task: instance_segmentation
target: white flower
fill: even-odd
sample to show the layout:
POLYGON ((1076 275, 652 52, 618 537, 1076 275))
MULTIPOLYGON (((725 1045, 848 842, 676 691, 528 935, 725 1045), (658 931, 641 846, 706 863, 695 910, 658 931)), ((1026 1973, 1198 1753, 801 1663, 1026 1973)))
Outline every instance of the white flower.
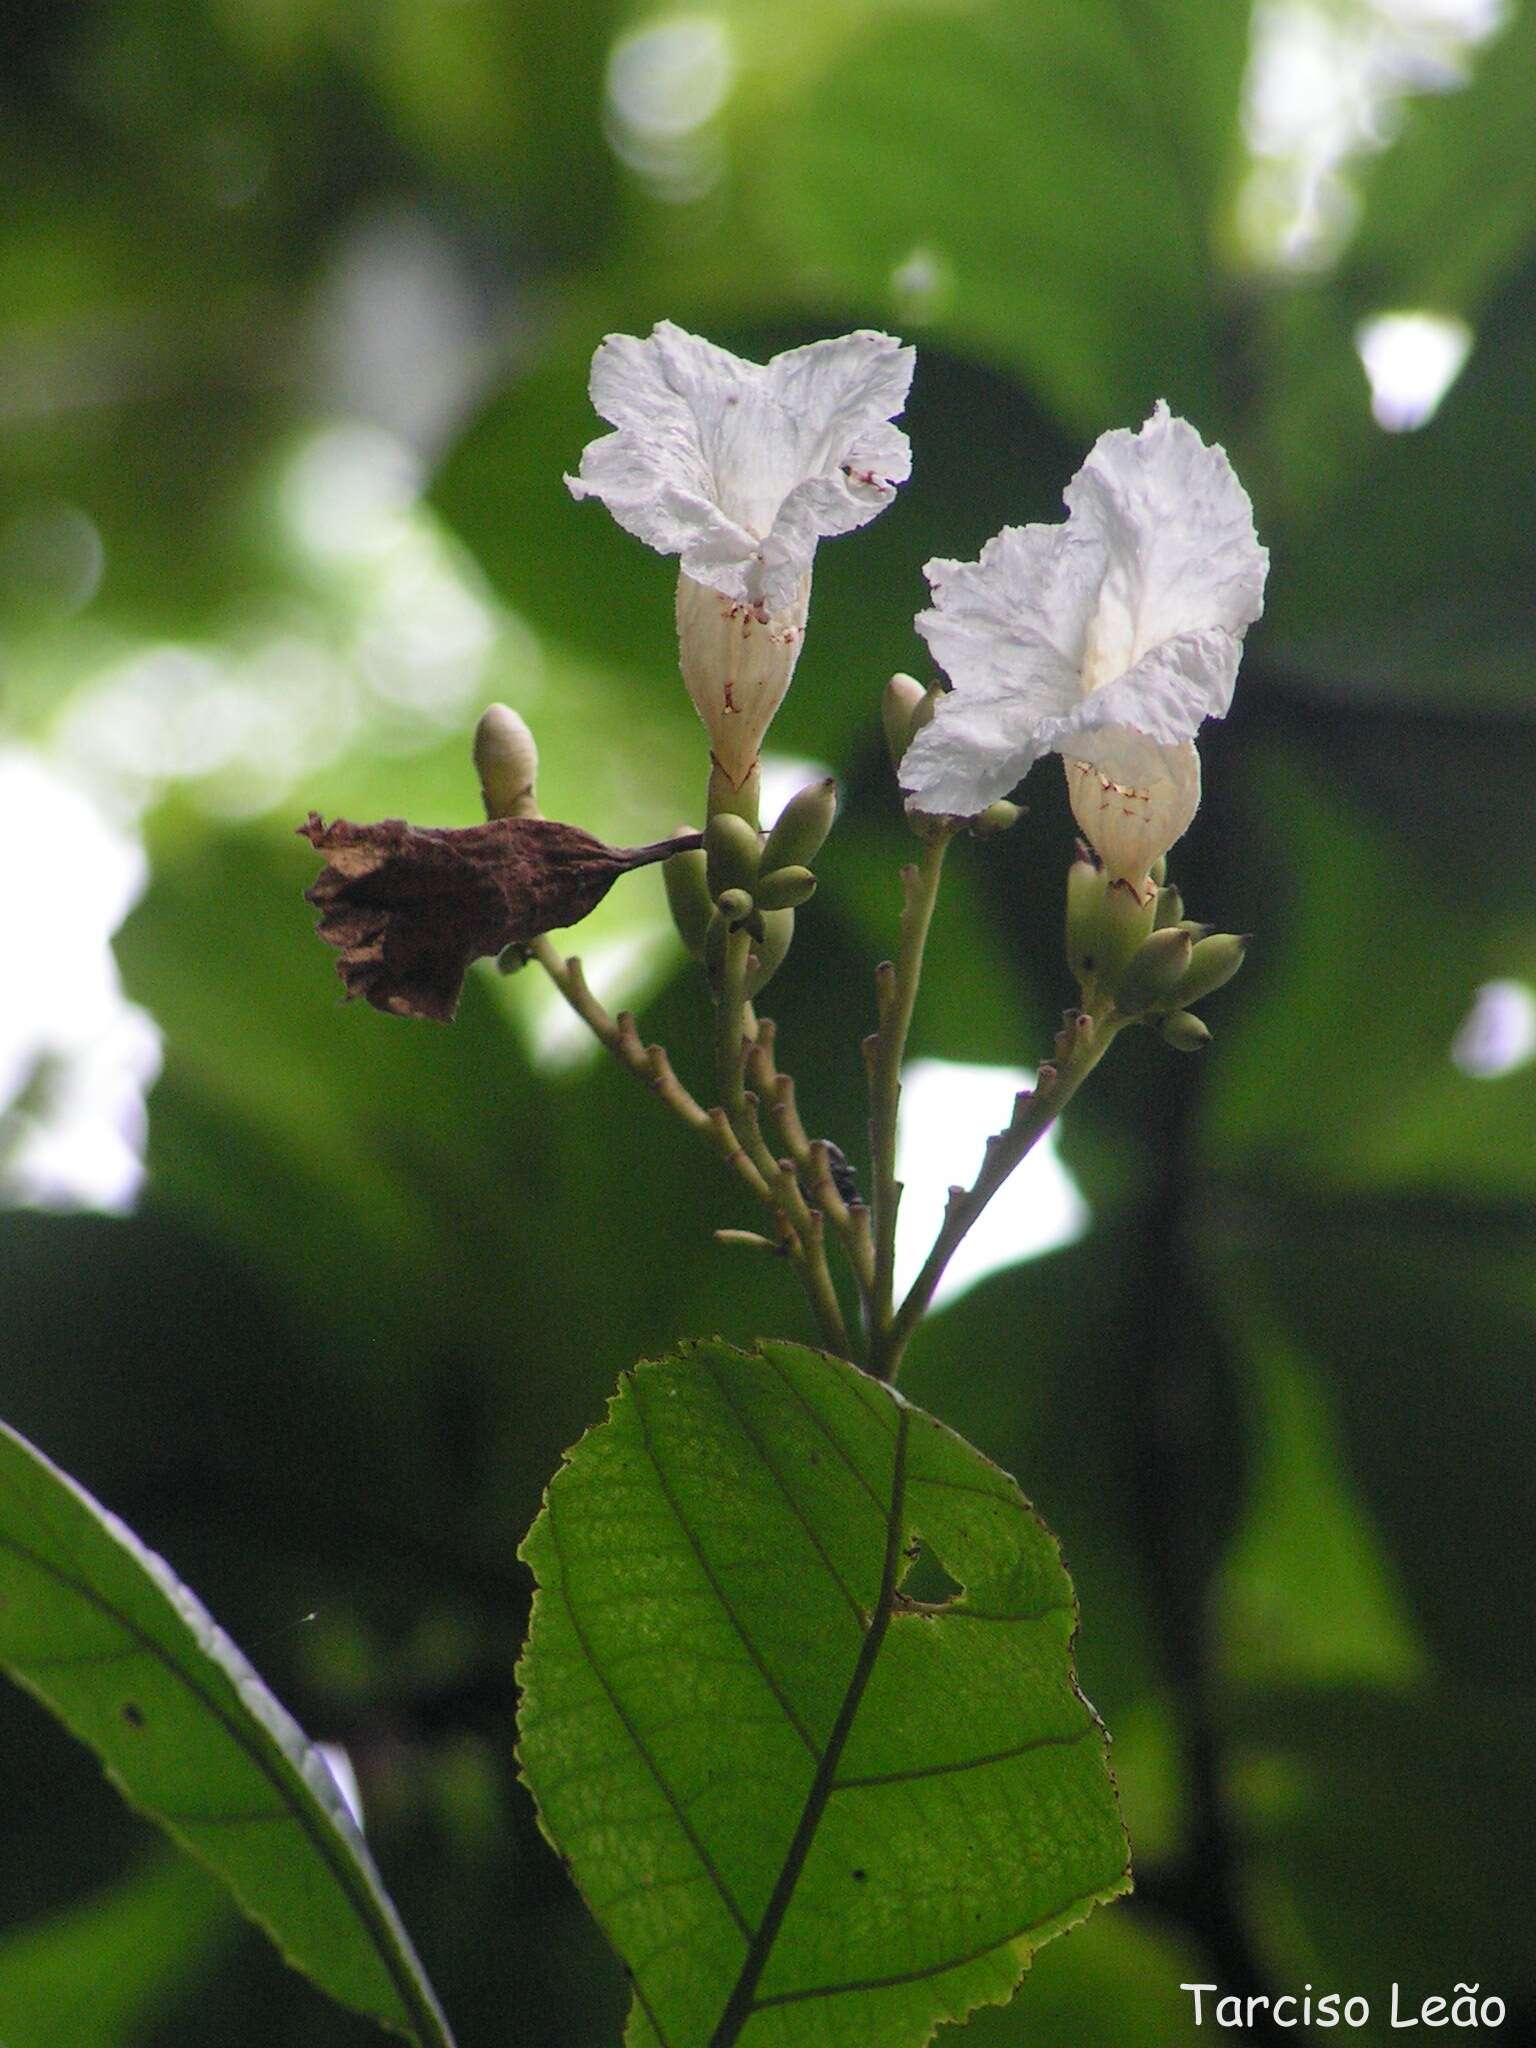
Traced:
POLYGON ((816 541, 863 525, 889 503, 911 468, 908 440, 889 420, 903 408, 915 353, 887 335, 864 331, 778 354, 765 365, 752 364, 663 321, 647 339, 610 335, 594 355, 590 388, 594 409, 618 430, 587 446, 578 477, 566 479, 574 495, 600 497, 620 524, 661 553, 679 555, 678 621, 683 675, 722 769, 739 785, 755 762, 763 735, 789 684, 803 638, 816 541))
POLYGON ((902 781, 919 811, 970 816, 1005 795, 1048 750, 1064 755, 1077 822, 1114 875, 1141 887, 1152 862, 1183 833, 1199 804, 1199 761, 1192 742, 1202 720, 1229 709, 1245 629, 1260 615, 1268 556, 1256 539, 1250 502, 1223 453, 1160 402, 1141 430, 1103 434, 1065 493, 1066 523, 1003 529, 971 564, 937 560, 925 566, 935 603, 916 623, 954 686, 903 757, 902 781))

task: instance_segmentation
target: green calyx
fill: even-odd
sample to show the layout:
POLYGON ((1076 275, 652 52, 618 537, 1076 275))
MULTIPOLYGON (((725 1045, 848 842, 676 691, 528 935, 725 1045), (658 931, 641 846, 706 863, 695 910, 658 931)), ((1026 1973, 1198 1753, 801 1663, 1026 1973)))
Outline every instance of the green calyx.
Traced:
POLYGON ((995 802, 971 820, 968 829, 971 835, 978 838, 996 837, 1010 830, 1024 814, 1022 807, 1002 798, 995 802))
POLYGON ((1170 884, 1159 888, 1153 929, 1159 930, 1179 924, 1183 919, 1183 902, 1179 890, 1170 884))
POLYGON ((1155 894, 1143 900, 1132 886, 1120 880, 1110 881, 1104 870, 1082 858, 1068 871, 1066 941, 1070 967, 1090 1003, 1096 990, 1117 996, 1123 977, 1137 953, 1153 933, 1157 902, 1155 894))
POLYGON ((902 759, 915 734, 930 721, 934 713, 935 697, 912 676, 898 672, 887 682, 882 698, 882 721, 886 740, 893 767, 899 770, 902 759))
POLYGON ((1199 938, 1192 948, 1187 970, 1171 993, 1171 998, 1181 1007, 1186 1007, 1210 994, 1233 978, 1243 964, 1248 944, 1246 935, 1219 933, 1199 938))
POLYGON ((716 900, 716 909, 731 930, 751 925, 755 915, 754 901, 750 892, 744 889, 734 888, 723 890, 716 900))
POLYGON ((755 997, 781 965, 789 950, 794 935, 794 913, 792 909, 764 912, 760 917, 761 932, 754 935, 754 946, 749 957, 745 988, 747 999, 755 997))

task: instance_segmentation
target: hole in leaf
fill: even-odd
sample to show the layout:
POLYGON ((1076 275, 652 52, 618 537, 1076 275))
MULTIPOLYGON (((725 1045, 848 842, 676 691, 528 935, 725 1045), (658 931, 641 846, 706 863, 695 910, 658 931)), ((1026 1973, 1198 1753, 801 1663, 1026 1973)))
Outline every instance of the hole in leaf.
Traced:
POLYGON ((145 1717, 141 1708, 131 1701, 124 1704, 122 1710, 123 1719, 133 1728, 142 1728, 145 1724, 145 1717))
POLYGON ((914 1544, 910 1552, 912 1562, 901 1582, 901 1592, 907 1599, 927 1605, 942 1606, 960 1596, 964 1589, 947 1571, 929 1546, 920 1542, 914 1544))

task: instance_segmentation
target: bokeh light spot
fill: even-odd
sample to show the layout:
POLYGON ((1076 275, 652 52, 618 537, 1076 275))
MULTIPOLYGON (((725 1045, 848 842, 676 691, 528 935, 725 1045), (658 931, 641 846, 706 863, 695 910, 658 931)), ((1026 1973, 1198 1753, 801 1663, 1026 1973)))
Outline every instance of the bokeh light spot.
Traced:
POLYGON ((1360 324, 1356 331, 1356 346, 1370 383, 1373 416, 1386 431, 1402 432, 1426 425, 1466 363, 1474 340, 1471 329, 1461 319, 1425 312, 1381 314, 1360 324))
POLYGON ((1497 1079, 1530 1063, 1536 1056, 1536 991, 1530 984, 1514 979, 1495 979, 1481 985, 1475 993, 1472 1005, 1453 1039, 1449 1055, 1464 1074, 1477 1079, 1497 1079))
MULTIPOLYGON (((913 1281, 942 1223, 949 1186, 971 1184, 981 1165, 986 1139, 1007 1124, 1015 1096, 1035 1081, 1026 1069, 923 1058, 908 1065, 902 1077, 902 1123, 896 1171, 905 1188, 898 1220, 896 1270, 899 1291, 913 1281)), ((1071 1243, 1083 1235, 1092 1219, 1088 1204, 1057 1151, 1055 1130, 1050 1130, 993 1200, 949 1264, 935 1297, 936 1306, 957 1298, 991 1273, 1071 1243)))

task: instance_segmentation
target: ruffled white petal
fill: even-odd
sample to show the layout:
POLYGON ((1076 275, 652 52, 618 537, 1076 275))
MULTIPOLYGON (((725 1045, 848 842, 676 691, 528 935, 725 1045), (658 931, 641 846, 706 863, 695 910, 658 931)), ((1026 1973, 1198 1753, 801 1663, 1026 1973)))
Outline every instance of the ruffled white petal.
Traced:
POLYGON ((970 818, 1007 793, 1023 778, 1040 754, 1035 725, 1026 708, 1004 691, 981 688, 953 692, 939 701, 933 719, 915 736, 901 762, 901 783, 914 810, 932 814, 970 818))
POLYGON ((907 438, 888 423, 906 400, 914 353, 887 335, 864 332, 782 353, 766 365, 748 363, 664 321, 647 340, 610 336, 595 355, 590 390, 594 408, 618 430, 587 447, 578 477, 566 479, 575 496, 598 495, 623 526, 661 552, 678 555, 687 576, 768 615, 793 607, 819 538, 860 526, 882 509, 911 468, 907 438))
MULTIPOLYGON (((903 759, 902 780, 916 809, 965 815, 985 809, 1046 750, 1094 761, 1107 733, 1128 733, 1165 752, 1183 748, 1205 718, 1223 715, 1230 706, 1245 628, 1260 614, 1268 559, 1254 532, 1252 509, 1225 456, 1160 403, 1140 431, 1103 435, 1065 493, 1070 515, 1064 525, 1004 529, 973 564, 929 563, 935 605, 915 622, 954 687, 903 759)), ((1169 818, 1198 797, 1198 762, 1191 782, 1186 762, 1175 775, 1164 766, 1108 778, 1135 792, 1151 780, 1169 784, 1169 818)))
POLYGON ((1103 551, 1093 542, 1084 545, 1068 526, 1005 528, 986 546, 976 564, 936 559, 924 568, 936 601, 915 623, 955 686, 902 759, 902 781, 917 810, 971 816, 1012 788, 1050 743, 1044 736, 1077 708, 1087 637, 1104 568, 1103 551))
POLYGON ((1154 646, 1131 668, 1090 692, 1063 718, 1041 728, 1044 747, 1071 753, 1074 737, 1103 728, 1132 727, 1151 740, 1168 747, 1193 738, 1205 717, 1224 715, 1230 705, 1241 653, 1241 642, 1227 630, 1216 628, 1182 634, 1154 646))
POLYGON ((1220 446, 1207 446, 1194 429, 1160 402, 1139 432, 1115 431, 1102 436, 1064 494, 1072 527, 1101 541, 1107 559, 1095 633, 1098 673, 1087 678, 1089 688, 1131 668, 1160 642, 1214 626, 1238 636, 1260 616, 1268 558, 1255 533, 1251 503, 1220 446))

